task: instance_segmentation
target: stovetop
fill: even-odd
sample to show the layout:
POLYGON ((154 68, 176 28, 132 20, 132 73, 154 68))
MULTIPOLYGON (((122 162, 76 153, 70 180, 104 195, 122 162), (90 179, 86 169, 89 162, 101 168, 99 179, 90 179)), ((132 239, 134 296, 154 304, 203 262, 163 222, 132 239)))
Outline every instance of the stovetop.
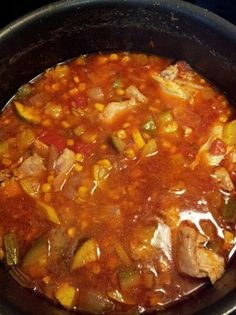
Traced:
MULTIPOLYGON (((7 2, 0 0, 0 28, 6 25, 18 17, 44 5, 54 2, 49 0, 20 0, 22 1, 14 0, 7 0, 7 2)), ((232 23, 236 25, 236 0, 189 0, 189 2, 207 9, 223 17, 228 20, 232 23)))

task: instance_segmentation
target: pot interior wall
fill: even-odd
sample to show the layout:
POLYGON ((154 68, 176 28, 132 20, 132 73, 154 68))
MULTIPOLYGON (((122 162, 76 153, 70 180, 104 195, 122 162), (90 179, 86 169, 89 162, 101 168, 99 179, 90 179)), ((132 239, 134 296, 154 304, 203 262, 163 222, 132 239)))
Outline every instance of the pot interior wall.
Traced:
MULTIPOLYGON (((235 83, 236 79, 236 33, 232 26, 221 22, 206 13, 206 18, 201 10, 195 9, 188 5, 177 5, 175 1, 89 1, 83 0, 81 1, 68 1, 56 4, 23 19, 0 34, 0 107, 2 108, 9 99, 21 85, 33 78, 47 68, 65 60, 75 57, 81 54, 103 51, 137 51, 166 56, 187 61, 233 99, 236 99, 235 83)), ((4 302, 0 306, 0 311, 4 314, 64 315, 68 312, 56 308, 43 299, 32 294, 28 291, 19 287, 7 274, 4 270, 0 268, 0 295, 19 307, 19 312, 4 302)), ((192 297, 192 299, 160 314, 191 314, 201 310, 214 302, 215 306, 209 308, 200 314, 220 314, 219 310, 222 303, 218 301, 223 297, 230 300, 236 281, 236 268, 231 267, 222 280, 218 282, 214 288, 205 289, 202 294, 192 297)))

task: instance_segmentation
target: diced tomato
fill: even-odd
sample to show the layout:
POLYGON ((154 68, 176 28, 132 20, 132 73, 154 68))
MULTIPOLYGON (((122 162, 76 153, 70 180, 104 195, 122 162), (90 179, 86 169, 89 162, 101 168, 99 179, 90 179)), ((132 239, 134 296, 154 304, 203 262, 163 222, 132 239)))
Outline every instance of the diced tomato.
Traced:
POLYGON ((90 156, 92 152, 92 145, 90 144, 85 144, 83 143, 79 142, 75 144, 73 148, 73 150, 77 153, 81 153, 86 156, 90 156))
POLYGON ((54 131, 52 130, 46 130, 41 133, 41 135, 39 135, 38 139, 44 143, 50 146, 53 145, 60 151, 62 151, 66 146, 67 142, 66 138, 65 138, 54 131))
POLYGON ((209 149, 210 154, 215 155, 222 155, 226 153, 226 145, 222 140, 217 138, 217 139, 214 140, 209 149))

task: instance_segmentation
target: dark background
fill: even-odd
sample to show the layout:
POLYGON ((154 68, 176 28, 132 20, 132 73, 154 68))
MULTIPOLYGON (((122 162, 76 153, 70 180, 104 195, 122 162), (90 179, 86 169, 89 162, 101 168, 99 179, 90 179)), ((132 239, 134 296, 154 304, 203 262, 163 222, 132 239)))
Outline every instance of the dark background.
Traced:
MULTIPOLYGON (((29 12, 44 5, 51 3, 56 1, 44 0, 0 0, 0 28, 8 24, 8 23, 24 14, 29 12)), ((212 11, 228 20, 236 25, 236 0, 192 0, 187 2, 189 2, 208 9, 208 10, 212 11)))

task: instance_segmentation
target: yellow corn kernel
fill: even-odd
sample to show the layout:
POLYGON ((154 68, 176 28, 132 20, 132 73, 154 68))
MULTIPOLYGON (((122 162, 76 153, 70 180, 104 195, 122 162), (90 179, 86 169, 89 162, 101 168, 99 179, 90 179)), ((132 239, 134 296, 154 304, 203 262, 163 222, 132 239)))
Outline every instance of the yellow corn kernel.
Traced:
POLYGON ((131 148, 127 149, 125 152, 127 157, 131 159, 135 158, 136 156, 134 150, 131 148))
POLYGON ((80 199, 86 199, 86 198, 88 195, 88 187, 86 186, 80 186, 78 189, 78 195, 80 199))
POLYGON ((52 188, 50 183, 45 183, 43 184, 42 184, 41 188, 42 192, 47 193, 51 191, 51 187, 52 188))
POLYGON ((76 228, 75 227, 71 227, 67 229, 67 235, 71 238, 75 237, 76 233, 76 228))
POLYGON ((75 158, 76 161, 78 162, 82 162, 84 159, 84 155, 80 153, 76 153, 75 158))
POLYGON ((51 125, 51 121, 48 119, 44 119, 42 122, 42 126, 49 127, 51 125))
POLYGON ((103 144, 99 147, 103 150, 106 150, 107 149, 107 145, 105 144, 103 144))
POLYGON ((83 167, 80 163, 76 163, 74 167, 75 171, 79 172, 82 171, 83 167))
POLYGON ((111 169, 112 167, 112 166, 111 162, 107 159, 103 159, 101 160, 100 160, 96 163, 101 166, 102 166, 107 169, 111 169))
POLYGON ((73 96, 79 93, 78 87, 77 89, 76 87, 69 90, 70 97, 71 96, 73 96))
POLYGON ((120 96, 124 95, 125 91, 123 90, 125 89, 119 88, 116 89, 116 93, 119 97, 120 96))
POLYGON ((137 129, 136 129, 132 132, 132 136, 134 141, 138 148, 138 149, 142 149, 144 147, 145 143, 145 142, 139 130, 137 129))
POLYGON ((127 136, 127 134, 125 130, 121 129, 122 130, 118 130, 117 133, 118 138, 123 139, 125 139, 127 136))
POLYGON ((125 123, 124 123, 122 127, 126 129, 130 127, 132 125, 128 122, 127 122, 125 123))
POLYGON ((226 115, 222 115, 219 117, 219 121, 223 123, 227 122, 228 118, 226 115))
POLYGON ((48 284, 50 281, 50 276, 46 276, 43 278, 43 282, 46 284, 48 284))
POLYGON ((97 110, 101 112, 104 110, 105 105, 101 103, 95 103, 95 105, 94 105, 97 110))
POLYGON ((67 145, 69 146, 73 146, 74 144, 74 140, 72 139, 67 139, 67 145))
POLYGON ((203 79, 200 79, 200 83, 202 84, 206 83, 205 79, 201 78, 203 79))
POLYGON ((124 56, 121 61, 123 62, 121 63, 126 63, 130 61, 130 57, 128 56, 124 56))
POLYGON ((10 166, 12 163, 12 161, 11 160, 7 158, 3 158, 2 160, 2 164, 6 166, 10 166))
POLYGON ((81 92, 85 91, 86 87, 86 84, 82 82, 83 83, 80 83, 78 87, 79 91, 80 92, 81 92))
POLYGON ((112 53, 109 57, 110 62, 111 61, 115 61, 118 60, 118 55, 116 53, 112 53))
POLYGON ((108 60, 108 58, 104 56, 99 56, 98 59, 98 64, 100 65, 105 64, 108 60))
POLYGON ((47 182, 50 184, 52 184, 54 180, 54 176, 53 175, 49 175, 47 178, 47 182))
POLYGON ((62 127, 66 129, 68 129, 70 126, 68 122, 66 121, 62 121, 62 127))
POLYGON ((176 121, 171 121, 173 122, 170 122, 163 128, 165 132, 170 133, 177 131, 178 127, 178 125, 176 121))
POLYGON ((51 85, 52 90, 54 91, 58 91, 60 88, 60 84, 59 83, 55 83, 51 85))
POLYGON ((79 83, 80 81, 79 77, 78 76, 74 76, 73 79, 73 80, 75 83, 79 83))

